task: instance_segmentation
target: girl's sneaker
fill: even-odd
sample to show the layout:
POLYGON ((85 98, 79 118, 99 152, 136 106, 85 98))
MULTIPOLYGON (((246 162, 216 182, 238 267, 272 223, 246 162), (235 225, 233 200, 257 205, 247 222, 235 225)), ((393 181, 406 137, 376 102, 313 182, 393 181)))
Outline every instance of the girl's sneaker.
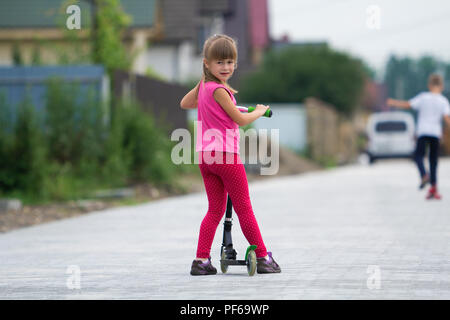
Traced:
POLYGON ((257 258, 257 273, 261 274, 266 273, 279 273, 281 272, 281 268, 279 266, 275 261, 272 256, 272 252, 268 252, 269 260, 266 260, 265 257, 259 258, 257 258))
POLYGON ((427 199, 435 199, 440 200, 442 198, 441 196, 438 192, 436 186, 432 186, 429 190, 427 195, 426 198, 427 199))
POLYGON ((217 269, 213 266, 212 267, 211 259, 209 256, 208 261, 204 262, 203 262, 199 260, 194 260, 191 267, 191 270, 190 274, 195 276, 196 275, 213 275, 217 273, 217 269))

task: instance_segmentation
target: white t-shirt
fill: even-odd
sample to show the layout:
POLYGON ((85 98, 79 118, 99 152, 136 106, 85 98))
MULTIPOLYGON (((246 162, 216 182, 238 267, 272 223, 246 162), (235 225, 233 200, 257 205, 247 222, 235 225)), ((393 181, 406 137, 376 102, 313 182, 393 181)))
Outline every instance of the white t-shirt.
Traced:
POLYGON ((442 121, 444 115, 450 115, 450 105, 448 99, 441 94, 426 92, 422 92, 410 100, 409 101, 412 108, 418 112, 418 118, 416 130, 417 136, 431 136, 439 138, 442 136, 442 121))

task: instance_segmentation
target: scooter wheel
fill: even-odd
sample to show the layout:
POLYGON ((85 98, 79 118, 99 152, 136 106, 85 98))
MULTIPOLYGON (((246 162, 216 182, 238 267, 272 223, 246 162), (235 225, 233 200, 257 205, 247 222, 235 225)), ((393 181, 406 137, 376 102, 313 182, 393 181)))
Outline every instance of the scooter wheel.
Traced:
POLYGON ((226 259, 226 254, 224 249, 221 255, 221 260, 220 267, 223 274, 224 272, 224 275, 227 271, 229 266, 223 261, 226 259))
POLYGON ((251 251, 249 251, 247 258, 247 268, 249 276, 253 276, 255 273, 257 267, 257 263, 256 254, 252 249, 251 251))

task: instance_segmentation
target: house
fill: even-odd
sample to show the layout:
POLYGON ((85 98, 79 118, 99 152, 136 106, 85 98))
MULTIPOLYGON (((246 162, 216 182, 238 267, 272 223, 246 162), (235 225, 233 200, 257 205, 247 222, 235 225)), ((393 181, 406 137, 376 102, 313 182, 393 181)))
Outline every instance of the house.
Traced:
MULTIPOLYGON (((137 74, 153 74, 172 82, 186 82, 200 77, 202 63, 201 52, 203 43, 207 37, 216 33, 225 33, 236 39, 239 45, 239 68, 236 74, 236 79, 261 61, 262 54, 269 44, 268 11, 267 0, 121 0, 121 7, 133 20, 123 35, 123 42, 129 50, 137 52, 132 69, 137 74)), ((38 0, 1 0, 0 5, 0 65, 14 65, 14 54, 17 50, 22 55, 24 64, 30 64, 37 52, 40 60, 45 64, 60 64, 55 44, 74 51, 73 45, 64 37, 65 20, 70 16, 65 10, 72 1, 38 0)), ((88 30, 92 20, 92 0, 80 0, 75 3, 80 7, 81 17, 81 30, 73 30, 83 41, 77 49, 76 54, 83 49, 88 50, 88 30)))
MULTIPOLYGON (((61 64, 60 54, 63 49, 76 55, 89 50, 88 41, 89 34, 88 30, 92 20, 92 6, 90 0, 69 1, 63 0, 58 1, 52 0, 1 0, 0 5, 0 65, 14 65, 13 57, 16 51, 20 53, 24 64, 31 64, 34 55, 38 55, 43 64, 61 64), (67 7, 74 2, 80 7, 81 29, 69 30, 76 33, 82 42, 75 47, 65 36, 66 21, 70 15, 66 11, 67 7)), ((149 40, 161 37, 161 27, 158 17, 158 0, 129 0, 120 2, 124 11, 132 17, 132 23, 123 35, 123 40, 126 46, 131 49, 139 49, 149 40)), ((137 69, 144 68, 142 54, 137 57, 133 68, 137 69)))
POLYGON ((249 71, 261 61, 263 52, 269 45, 268 5, 266 0, 163 0, 161 4, 162 19, 161 21, 163 37, 157 41, 151 43, 147 52, 148 65, 157 73, 171 81, 184 82, 197 79, 201 76, 202 64, 202 48, 204 42, 210 35, 224 33, 234 38, 238 43, 238 59, 239 67, 232 81, 237 81, 240 75, 249 71))

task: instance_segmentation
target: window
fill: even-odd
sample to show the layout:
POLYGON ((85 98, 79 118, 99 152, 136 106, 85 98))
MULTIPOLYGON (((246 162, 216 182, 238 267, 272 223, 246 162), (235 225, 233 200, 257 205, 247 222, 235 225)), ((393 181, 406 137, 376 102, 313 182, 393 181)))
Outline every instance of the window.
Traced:
POLYGON ((402 132, 407 131, 407 126, 405 122, 401 121, 382 121, 384 122, 379 122, 376 124, 375 131, 378 132, 385 132, 383 133, 392 132, 402 132))

